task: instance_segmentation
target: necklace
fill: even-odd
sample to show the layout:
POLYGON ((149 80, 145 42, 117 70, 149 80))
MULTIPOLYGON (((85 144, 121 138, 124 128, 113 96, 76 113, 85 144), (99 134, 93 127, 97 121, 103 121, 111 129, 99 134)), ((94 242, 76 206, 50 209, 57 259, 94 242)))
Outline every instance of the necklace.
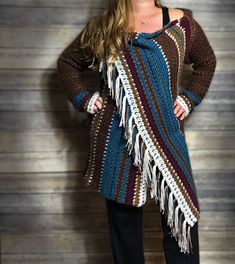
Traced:
POLYGON ((140 22, 142 26, 144 26, 149 23, 150 20, 151 22, 151 19, 147 20, 141 20, 140 22))

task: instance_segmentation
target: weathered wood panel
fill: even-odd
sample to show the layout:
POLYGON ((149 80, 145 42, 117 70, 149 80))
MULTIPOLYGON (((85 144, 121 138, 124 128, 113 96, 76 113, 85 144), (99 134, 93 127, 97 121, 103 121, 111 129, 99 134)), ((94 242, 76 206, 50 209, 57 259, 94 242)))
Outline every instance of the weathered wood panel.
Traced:
MULTIPOLYGON (((16 6, 35 7, 62 7, 85 8, 103 8, 105 2, 102 0, 96 0, 95 2, 92 0, 68 0, 65 2, 62 0, 52 0, 49 2, 45 0, 36 0, 38 1, 30 0, 21 0, 23 1, 11 0, 10 2, 7 0, 1 0, 0 6, 7 6, 12 7, 16 6)), ((195 3, 190 0, 182 0, 178 1, 172 0, 167 1, 161 1, 162 3, 170 6, 185 7, 190 7, 194 10, 203 11, 207 11, 211 12, 216 11, 228 11, 235 10, 235 4, 233 0, 209 0, 207 1, 199 0, 195 3)))
MULTIPOLYGON (((80 171, 84 169, 85 163, 87 156, 87 151, 85 152, 80 151, 78 145, 78 150, 73 152, 57 151, 59 152, 46 152, 4 153, 0 153, 0 165, 2 173, 13 173, 17 172, 21 173, 30 172, 63 172, 67 171, 74 172, 79 170, 80 171)), ((235 168, 234 157, 235 159, 235 150, 191 150, 190 154, 192 165, 195 170, 206 170, 210 167, 210 170, 217 170, 221 169, 228 170, 234 170, 235 168)))
MULTIPOLYGON (((4 112, 0 113, 1 127, 2 130, 23 132, 26 131, 42 132, 55 130, 80 128, 86 125, 86 113, 82 113, 74 111, 68 113, 64 112, 4 112)), ((230 131, 234 130, 235 124, 235 116, 233 112, 200 112, 195 110, 195 112, 191 114, 185 122, 185 131, 194 130, 194 131, 205 130, 221 131, 226 130, 230 131)))
MULTIPOLYGON (((82 171, 80 172, 68 172, 36 173, 4 173, 0 174, 0 194, 15 193, 30 193, 34 194, 39 193, 69 193, 85 191, 85 192, 89 192, 91 190, 86 188, 83 184, 82 171)), ((225 192, 228 190, 235 190, 235 179, 233 170, 222 170, 218 171, 208 170, 204 171, 200 170, 194 170, 194 180, 199 191, 200 190, 211 190, 225 192)))
MULTIPOLYGON (((39 91, 30 91, 0 90, 0 111, 25 111, 29 112, 42 111, 72 111, 76 109, 74 107, 68 107, 64 91, 60 90, 56 90, 46 91, 45 90, 39 91)), ((198 109, 198 111, 220 111, 235 112, 235 95, 234 91, 214 91, 212 86, 204 99, 203 103, 198 109)))
MULTIPOLYGON (((40 234, 37 235, 33 234, 2 234, 2 253, 25 253, 29 252, 34 253, 55 253, 59 252, 61 253, 78 252, 87 254, 95 252, 99 253, 103 252, 107 253, 110 249, 109 239, 108 238, 109 234, 107 232, 93 233, 75 233, 65 232, 67 233, 53 234, 46 234, 48 235, 40 234), (99 241, 103 241, 103 243, 99 243, 99 241)), ((204 251, 214 251, 218 250, 225 251, 231 251, 235 250, 235 235, 234 231, 227 232, 201 231, 200 234, 200 248, 204 251), (226 237, 223 235, 226 234, 226 237)), ((162 236, 161 232, 152 232, 144 231, 145 249, 146 252, 153 251, 162 251, 162 241, 161 243, 162 236)))
MULTIPOLYGON (((13 90, 15 91, 20 90, 24 90, 26 93, 26 90, 34 91, 41 90, 45 90, 49 91, 54 90, 61 91, 60 83, 55 69, 46 69, 42 70, 38 69, 29 70, 25 69, 0 69, 0 90, 13 90)), ((208 92, 215 91, 234 91, 235 77, 235 69, 230 71, 225 70, 223 71, 216 71, 216 74, 214 75, 208 92)), ((95 88, 97 87, 96 78, 94 83, 91 77, 97 77, 96 72, 92 71, 83 71, 84 81, 88 82, 87 89, 91 87, 95 88)), ((186 83, 190 77, 191 73, 191 69, 186 67, 182 74, 182 78, 181 82, 182 84, 186 83)))
MULTIPOLYGON (((53 48, 62 49, 72 41, 79 33, 84 26, 62 26, 58 28, 53 26, 45 28, 36 27, 24 27, 20 28, 18 27, 4 26, 0 26, 0 33, 1 37, 0 42, 0 48, 53 48)), ((213 47, 217 50, 234 50, 235 48, 233 44, 235 40, 234 32, 223 32, 223 31, 218 34, 218 32, 212 32, 208 30, 205 30, 208 39, 213 47), (223 39, 223 41, 220 40, 223 39)))
MULTIPOLYGON (((67 100, 58 80, 56 69, 56 59, 65 46, 80 32, 89 18, 102 12, 104 1, 80 0, 36 0, 0 0, 0 116, 0 237, 1 263, 46 264, 66 263, 70 264, 113 263, 107 225, 106 210, 103 198, 97 193, 83 185, 83 171, 88 152, 86 144, 88 140, 86 117, 86 113, 79 113, 67 100)), ((202 212, 199 226, 200 238, 200 255, 202 264, 233 264, 235 255, 235 176, 234 158, 235 154, 234 112, 235 58, 234 40, 235 22, 234 16, 235 4, 233 0, 221 0, 195 1, 185 0, 175 1, 161 1, 172 7, 187 7, 193 10, 193 14, 205 31, 217 57, 217 68, 207 95, 203 101, 185 122, 185 132, 193 169, 194 177, 202 212)), ((159 209, 153 200, 148 197, 144 215, 144 231, 146 263, 162 264, 164 260, 161 244, 162 238, 159 209)), ((95 89, 99 86, 97 73, 84 71, 84 81, 89 89, 95 89)), ((185 65, 182 77, 182 84, 186 85, 191 73, 191 68, 185 65)))
MULTIPOLYGON (((0 132, 0 151, 5 153, 20 152, 35 152, 48 151, 52 152, 63 151, 77 151, 78 147, 80 151, 88 151, 87 143, 88 137, 85 127, 76 130, 66 131, 44 132, 18 132, 16 133, 0 132)), ((231 150, 235 148, 235 135, 233 131, 192 131, 188 130, 190 131, 185 132, 186 140, 189 150, 203 150, 209 149, 213 150, 219 149, 224 150, 231 149, 231 150)))
MULTIPOLYGON (((12 1, 5 0, 1 0, 0 5, 1 6, 15 6, 40 7, 66 7, 89 8, 96 8, 103 7, 105 2, 102 0, 98 0, 94 2, 93 0, 68 0, 65 2, 62 0, 52 0, 49 2, 45 0, 36 0, 38 1, 30 0, 21 0, 20 2, 16 0, 10 0, 12 1)), ((207 0, 206 3, 202 0, 198 0, 196 4, 190 0, 181 0, 177 1, 173 0, 164 1, 166 0, 164 0, 160 2, 170 5, 168 6, 182 6, 184 7, 189 6, 193 8, 194 9, 207 11, 222 10, 220 11, 229 10, 233 10, 234 6, 235 5, 233 0, 207 0)))
MULTIPOLYGON (((27 214, 23 213, 19 214, 2 214, 0 220, 0 225, 5 227, 2 233, 16 232, 27 233, 38 233, 42 234, 72 231, 82 232, 86 231, 95 232, 103 232, 107 231, 106 220, 106 213, 103 207, 103 211, 99 212, 93 212, 91 209, 90 212, 86 212, 59 214, 27 214)), ((220 211, 216 212, 210 211, 202 211, 200 222, 199 231, 214 230, 224 231, 235 230, 234 214, 229 211, 220 211)), ((160 214, 157 207, 153 208, 154 210, 149 211, 149 205, 144 208, 144 216, 143 220, 144 230, 149 231, 161 231, 160 214)))
MULTIPOLYGON (((1 59, 0 64, 0 69, 56 69, 56 59, 60 53, 60 49, 40 49, 34 48, 36 49, 0 49, 0 55, 1 59)), ((218 63, 215 71, 230 71, 234 70, 235 66, 235 50, 231 51, 215 51, 216 55, 218 59, 218 63)))
MULTIPOLYGON (((47 254, 2 254, 2 264, 17 264, 21 263, 26 264, 62 264, 66 263, 71 264, 87 264, 94 263, 99 264, 104 263, 108 263, 112 264, 113 260, 111 254, 107 253, 101 253, 103 254, 95 253, 89 254, 89 257, 87 254, 71 253, 57 253, 53 254, 52 252, 47 254)), ((200 264, 229 264, 233 263, 235 255, 234 251, 225 251, 227 252, 219 251, 201 251, 200 256, 201 259, 200 264)), ((165 263, 163 257, 163 253, 159 252, 145 252, 145 257, 146 263, 151 264, 161 264, 165 263)))
MULTIPOLYGON (((88 193, 79 189, 76 193, 60 193, 26 194, 0 194, 0 209, 2 214, 65 214, 86 211, 101 211, 104 203, 103 198, 96 191, 88 193)), ((201 211, 226 211, 235 211, 235 197, 234 190, 219 191, 215 190, 199 190, 197 187, 201 211)), ((159 210, 159 208, 150 197, 148 197, 149 203, 145 205, 150 210, 159 210)))
MULTIPOLYGON (((0 24, 5 25, 34 25, 34 26, 38 25, 42 26, 51 25, 81 25, 85 23, 89 20, 89 17, 95 16, 101 13, 100 9, 93 8, 89 9, 86 8, 82 9, 78 9, 69 7, 67 8, 54 8, 54 9, 45 7, 41 8, 42 7, 33 8, 35 7, 16 7, 12 6, 11 8, 2 6, 0 10, 0 24), (78 15, 78 10, 80 11, 79 16, 78 15), (53 11, 53 16, 50 15, 53 11)), ((194 9, 193 11, 194 17, 198 20, 205 30, 218 31, 234 31, 235 27, 235 21, 230 19, 233 16, 234 10, 230 10, 225 12, 221 12, 220 10, 212 12, 200 11, 194 9), (219 17, 221 19, 216 19, 219 17)))

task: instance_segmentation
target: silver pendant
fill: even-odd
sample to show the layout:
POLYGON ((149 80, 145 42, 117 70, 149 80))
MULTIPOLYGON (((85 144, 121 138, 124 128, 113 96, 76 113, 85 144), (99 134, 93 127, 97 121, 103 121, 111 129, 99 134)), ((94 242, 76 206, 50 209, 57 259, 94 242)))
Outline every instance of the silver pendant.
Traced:
POLYGON ((149 22, 146 21, 141 21, 141 25, 143 26, 149 22))

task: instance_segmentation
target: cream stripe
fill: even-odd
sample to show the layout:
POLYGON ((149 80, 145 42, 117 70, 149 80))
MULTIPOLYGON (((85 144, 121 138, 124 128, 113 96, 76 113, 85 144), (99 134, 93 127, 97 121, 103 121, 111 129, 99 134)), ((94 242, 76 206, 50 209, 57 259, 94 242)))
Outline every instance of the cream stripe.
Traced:
MULTIPOLYGON (((154 160, 165 179, 168 185, 174 194, 178 203, 180 204, 180 209, 184 214, 187 221, 192 227, 196 221, 197 223, 197 219, 189 207, 185 198, 181 192, 179 192, 178 186, 159 153, 154 143, 148 133, 144 125, 144 123, 140 114, 138 111, 137 105, 128 78, 126 74, 120 58, 116 58, 115 65, 119 73, 120 78, 122 83, 122 87, 125 91, 125 98, 127 99, 138 130, 147 148, 149 158, 154 160)), ((144 203, 146 194, 145 191, 140 193, 142 203, 144 203)), ((152 177, 148 173, 143 171, 145 175, 145 183, 150 182, 147 176, 152 177)), ((108 88, 114 89, 113 84, 108 88)), ((144 164, 144 167, 147 168, 149 164, 144 164)), ((142 192, 144 190, 147 188, 142 188, 142 192)), ((112 82, 108 82, 109 84, 114 83, 112 82)), ((111 74, 107 75, 111 77, 111 74)), ((111 94, 115 94, 112 91, 111 94)))

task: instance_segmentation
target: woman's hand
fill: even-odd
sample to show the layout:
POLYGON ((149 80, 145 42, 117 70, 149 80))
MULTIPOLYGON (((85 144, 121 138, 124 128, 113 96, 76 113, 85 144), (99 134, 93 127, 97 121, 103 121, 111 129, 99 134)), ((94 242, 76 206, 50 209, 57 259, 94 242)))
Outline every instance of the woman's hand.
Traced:
POLYGON ((103 99, 100 95, 96 100, 94 104, 93 109, 96 113, 97 112, 102 108, 103 104, 103 99))
POLYGON ((174 115, 175 113, 176 117, 179 117, 180 115, 180 120, 183 120, 186 116, 185 112, 184 110, 178 102, 179 101, 175 100, 174 105, 174 115))

